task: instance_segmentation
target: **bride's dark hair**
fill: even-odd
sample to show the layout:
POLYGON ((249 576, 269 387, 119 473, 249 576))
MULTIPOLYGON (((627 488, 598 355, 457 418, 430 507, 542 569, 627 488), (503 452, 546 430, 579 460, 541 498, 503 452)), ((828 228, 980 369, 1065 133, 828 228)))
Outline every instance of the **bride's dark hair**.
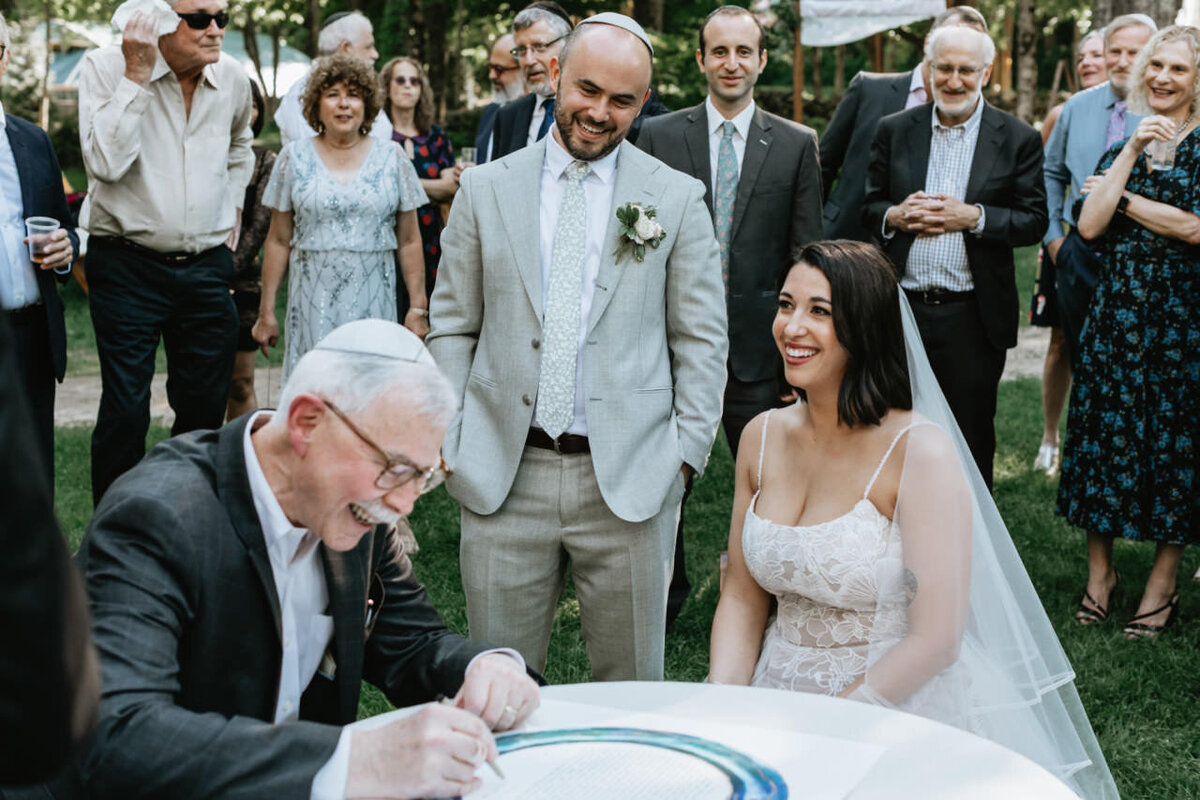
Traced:
MULTIPOLYGON (((796 264, 802 263, 820 270, 830 282, 832 313, 836 335, 849 356, 838 399, 838 420, 847 425, 877 425, 890 409, 911 410, 912 399, 898 296, 897 276, 891 263, 878 246, 849 240, 817 241, 804 247, 784 272, 780 284, 796 264)), ((798 389, 801 399, 805 398, 803 390, 798 389)))

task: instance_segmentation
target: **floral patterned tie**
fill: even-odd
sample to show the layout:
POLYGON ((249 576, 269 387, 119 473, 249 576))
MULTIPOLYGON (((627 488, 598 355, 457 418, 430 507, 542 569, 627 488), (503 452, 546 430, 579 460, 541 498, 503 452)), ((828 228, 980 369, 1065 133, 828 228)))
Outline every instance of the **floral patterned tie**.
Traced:
POLYGON ((564 170, 568 181, 560 209, 553 242, 548 294, 543 323, 543 345, 537 404, 537 422, 550 437, 556 438, 569 427, 574 417, 576 368, 581 308, 582 270, 586 248, 587 207, 583 182, 592 169, 587 162, 574 161, 564 170))
POLYGON ((723 280, 727 292, 729 283, 729 251, 733 212, 739 175, 737 161, 733 146, 734 123, 727 120, 722 123, 722 136, 718 150, 717 169, 713 187, 714 193, 714 222, 716 237, 719 245, 723 280))

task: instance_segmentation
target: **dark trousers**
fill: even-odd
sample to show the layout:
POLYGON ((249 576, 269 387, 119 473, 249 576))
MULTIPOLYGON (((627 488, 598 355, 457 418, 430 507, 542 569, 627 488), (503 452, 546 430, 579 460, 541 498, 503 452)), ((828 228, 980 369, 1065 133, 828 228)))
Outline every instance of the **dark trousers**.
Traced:
POLYGON ((1101 261, 1073 228, 1065 238, 1061 246, 1055 263, 1058 312, 1068 350, 1068 355, 1072 370, 1076 369, 1081 334, 1102 265, 1101 261))
POLYGON ((994 417, 997 405, 997 393, 1006 358, 1006 350, 993 347, 985 332, 975 298, 971 297, 963 301, 929 305, 911 297, 911 306, 932 368, 955 418, 987 486, 992 488, 995 447, 994 417))
POLYGON ((177 265, 92 237, 86 266, 90 305, 101 369, 102 395, 91 448, 93 498, 97 505, 110 484, 142 458, 150 419, 149 402, 157 348, 161 336, 167 354, 167 395, 176 416, 171 435, 222 425, 238 337, 238 315, 229 289, 234 273, 230 251, 222 246, 209 250, 194 262, 177 265))
MULTIPOLYGON (((761 412, 779 405, 777 381, 773 378, 748 382, 738 380, 730 369, 724 397, 722 422, 730 449, 735 461, 742 431, 749 422, 761 412)), ((686 505, 691 489, 690 484, 686 489, 681 506, 676 536, 674 569, 668 592, 667 618, 668 626, 677 617, 690 592, 690 584, 686 572, 683 531, 686 505)))
MULTIPOLYGON (((16 368, 24 389, 33 423, 34 437, 41 463, 36 468, 41 469, 46 477, 53 498, 54 480, 54 409, 56 385, 44 304, 25 311, 18 317, 10 317, 16 368)), ((57 302, 56 298, 49 298, 53 302, 57 302)))

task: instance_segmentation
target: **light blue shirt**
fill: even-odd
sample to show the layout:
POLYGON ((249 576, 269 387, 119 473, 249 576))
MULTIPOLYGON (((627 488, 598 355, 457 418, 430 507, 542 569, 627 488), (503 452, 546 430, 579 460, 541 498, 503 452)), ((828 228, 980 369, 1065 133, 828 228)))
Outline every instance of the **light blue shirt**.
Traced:
MULTIPOLYGON (((1068 99, 1045 147, 1044 175, 1049 215, 1049 227, 1043 241, 1046 245, 1065 234, 1065 226, 1074 226, 1073 208, 1080 195, 1080 190, 1084 180, 1095 172, 1098 162, 1107 150, 1106 144, 1108 125, 1117 98, 1108 81, 1073 95, 1068 99)), ((1124 137, 1130 136, 1143 117, 1126 110, 1124 137)))
POLYGON ((17 309, 39 302, 40 296, 35 269, 28 255, 28 250, 24 242, 24 213, 20 181, 15 160, 7 134, 7 122, 2 105, 0 105, 0 249, 0 307, 7 309, 17 309))

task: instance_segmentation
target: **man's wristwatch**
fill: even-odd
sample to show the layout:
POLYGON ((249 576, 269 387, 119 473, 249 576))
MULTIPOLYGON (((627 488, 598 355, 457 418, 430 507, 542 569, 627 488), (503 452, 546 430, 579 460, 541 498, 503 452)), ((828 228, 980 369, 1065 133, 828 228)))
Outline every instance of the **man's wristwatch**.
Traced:
POLYGON ((1123 193, 1119 199, 1116 208, 1116 213, 1122 214, 1126 214, 1130 199, 1128 195, 1123 193))

